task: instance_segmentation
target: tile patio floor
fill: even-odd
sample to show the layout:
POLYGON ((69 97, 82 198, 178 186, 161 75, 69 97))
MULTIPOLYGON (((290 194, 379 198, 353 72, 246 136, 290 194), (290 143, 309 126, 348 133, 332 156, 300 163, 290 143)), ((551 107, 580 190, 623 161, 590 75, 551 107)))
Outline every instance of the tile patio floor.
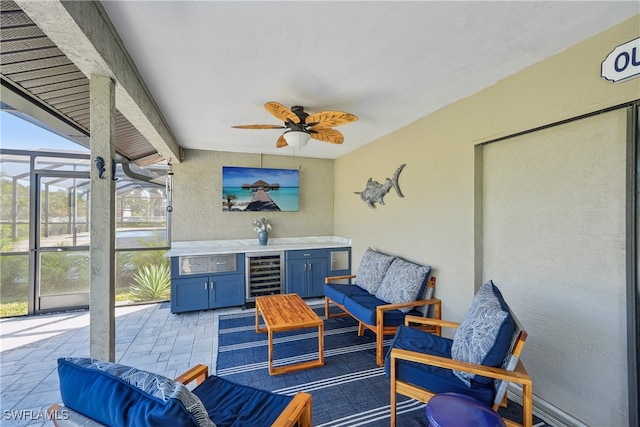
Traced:
MULTIPOLYGON (((59 385, 57 373, 57 358, 66 356, 89 357, 89 312, 85 310, 71 312, 5 319, 0 320, 0 426, 52 426, 51 422, 46 420, 46 408, 52 404, 60 402, 59 385)), ((157 373, 173 378, 197 363, 208 364, 211 373, 217 362, 214 350, 217 338, 217 327, 214 323, 215 315, 240 309, 213 310, 171 315, 169 302, 156 304, 116 307, 116 362, 157 373)))
MULTIPOLYGON (((46 410, 51 404, 61 402, 57 372, 57 358, 66 356, 89 357, 89 311, 83 310, 69 312, 4 319, 0 319, 0 426, 53 426, 46 418, 46 410)), ((172 378, 198 363, 209 365, 210 373, 215 373, 217 354, 217 323, 213 321, 221 314, 241 311, 240 308, 223 309, 177 314, 170 314, 170 302, 155 304, 116 307, 116 362, 157 373, 172 378)), ((311 304, 323 301, 319 299, 306 301, 311 304)))

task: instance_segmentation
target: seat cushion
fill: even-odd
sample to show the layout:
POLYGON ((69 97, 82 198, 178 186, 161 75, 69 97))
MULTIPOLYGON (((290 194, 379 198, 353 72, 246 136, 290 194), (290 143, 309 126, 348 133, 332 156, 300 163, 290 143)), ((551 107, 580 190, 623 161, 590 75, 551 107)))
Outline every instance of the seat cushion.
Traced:
MULTIPOLYGON (((455 392, 471 396, 488 405, 493 403, 493 386, 472 381, 469 386, 456 376, 452 370, 419 363, 402 360, 397 360, 396 373, 396 378, 435 393, 455 392)), ((447 338, 402 325, 398 329, 386 356, 385 367, 386 376, 390 376, 390 355, 391 349, 400 349, 438 356, 447 358, 451 358, 451 348, 453 341, 447 338)))
POLYGON ((182 384, 162 376, 123 365, 86 358, 59 358, 58 363, 58 371, 60 382, 60 391, 64 405, 98 422, 110 426, 199 426, 216 427, 210 419, 202 402, 182 384))
MULTIPOLYGON (((404 303, 409 303, 417 300, 419 295, 423 294, 431 268, 431 267, 416 264, 397 257, 391 264, 386 273, 382 283, 375 294, 376 298, 393 304, 404 303)), ((398 309, 406 313, 411 310, 411 307, 398 309)))
POLYGON ((328 284, 324 284, 323 289, 324 295, 328 297, 332 300, 339 304, 344 304, 344 300, 345 296, 360 295, 365 295, 369 293, 367 291, 354 284, 337 284, 332 283, 328 284))
MULTIPOLYGON (((483 365, 497 367, 501 366, 507 355, 511 344, 515 325, 509 309, 500 292, 493 282, 489 281, 483 285, 474 297, 471 306, 465 315, 454 336, 451 354, 453 359, 483 365)), ((477 375, 468 372, 454 371, 455 375, 467 383, 477 375)), ((489 384, 494 382, 490 378, 478 376, 475 380, 489 384)))
MULTIPOLYGON (((372 295, 368 294, 366 295, 352 295, 344 298, 344 306, 356 319, 369 325, 376 325, 376 307, 380 305, 385 305, 389 303, 378 299, 372 295)), ((405 314, 398 310, 392 310, 385 313, 384 319, 389 321, 389 325, 397 326, 403 322, 405 314)))
MULTIPOLYGON (((389 304, 388 302, 377 299, 375 295, 364 294, 345 296, 343 305, 350 313, 360 321, 370 325, 375 325, 377 316, 376 307, 389 304)), ((393 310, 385 311, 383 315, 383 324, 386 326, 397 326, 404 323, 404 319, 407 314, 421 316, 422 314, 416 308, 406 313, 399 310, 393 310)))
POLYGON ((238 384, 216 376, 210 376, 192 391, 204 404, 210 418, 220 427, 232 426, 241 427, 270 426, 293 399, 293 397, 278 394, 238 384))
POLYGON ((356 276, 356 284, 370 293, 375 294, 382 283, 388 269, 395 257, 394 256, 381 253, 368 248, 365 252, 360 263, 356 276))

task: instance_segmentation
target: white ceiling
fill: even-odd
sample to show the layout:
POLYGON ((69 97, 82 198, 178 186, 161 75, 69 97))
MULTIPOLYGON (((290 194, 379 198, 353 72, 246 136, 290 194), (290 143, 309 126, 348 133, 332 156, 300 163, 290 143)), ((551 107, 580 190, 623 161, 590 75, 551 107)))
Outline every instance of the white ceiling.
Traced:
MULTIPOLYGON (((640 12, 640 3, 633 1, 576 2, 572 1, 551 2, 321 1, 102 1, 103 5, 180 145, 189 149, 218 150, 328 158, 337 158, 496 82, 640 12), (331 109, 349 112, 358 116, 359 121, 336 128, 345 135, 345 143, 339 146, 312 140, 300 150, 289 147, 278 149, 274 146, 282 130, 249 130, 231 129, 232 124, 282 124, 262 107, 266 101, 278 101, 286 106, 301 105, 310 113, 331 109)), ((592 64, 592 73, 600 73, 600 64, 592 64)))

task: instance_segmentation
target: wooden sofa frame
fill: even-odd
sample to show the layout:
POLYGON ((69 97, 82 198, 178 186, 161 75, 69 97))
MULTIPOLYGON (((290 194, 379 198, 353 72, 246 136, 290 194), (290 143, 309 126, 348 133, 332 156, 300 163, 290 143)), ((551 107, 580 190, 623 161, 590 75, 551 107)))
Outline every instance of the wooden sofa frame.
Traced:
MULTIPOLYGON (((272 425, 275 427, 291 427, 295 426, 304 427, 312 427, 312 397, 309 393, 298 392, 272 425)), ((208 376, 208 366, 199 364, 175 378, 175 381, 180 382, 186 385, 193 381, 198 385, 202 383, 208 376)), ((64 427, 65 423, 59 423, 63 418, 60 411, 66 411, 65 418, 69 415, 72 416, 77 413, 56 403, 48 408, 47 412, 56 427, 64 427)), ((102 425, 96 422, 96 426, 102 425)))
MULTIPOLYGON (((510 427, 532 427, 533 409, 532 381, 520 359, 513 371, 455 360, 447 358, 422 353, 399 349, 392 349, 390 357, 390 385, 391 427, 396 426, 396 393, 401 394, 426 403, 436 394, 432 392, 400 380, 396 376, 396 361, 400 359, 447 369, 464 371, 499 380, 520 384, 522 388, 523 412, 521 424, 511 420, 504 419, 505 424, 510 427)), ((427 325, 450 328, 457 328, 460 323, 450 321, 412 316, 406 316, 405 325, 415 324, 423 326, 427 325)), ((527 337, 526 331, 520 330, 512 345, 510 353, 514 356, 519 358, 527 337)), ((506 390, 501 405, 495 403, 492 408, 496 412, 500 406, 506 406, 506 390)))
MULTIPOLYGON (((391 304, 383 305, 376 307, 376 324, 368 324, 361 321, 346 309, 343 305, 336 302, 325 295, 325 317, 328 318, 340 317, 348 315, 358 321, 358 336, 363 336, 365 327, 376 335, 376 362, 378 366, 384 366, 384 361, 383 344, 385 335, 394 335, 399 326, 391 326, 383 324, 383 317, 385 312, 402 308, 417 307, 428 305, 433 305, 433 319, 441 319, 441 300, 434 298, 426 300, 417 300, 409 303, 391 304), (332 303, 343 311, 343 313, 334 314, 330 314, 330 303, 332 303)), ((331 276, 325 278, 325 284, 329 284, 333 281, 342 280, 350 280, 356 278, 356 275, 344 275, 340 276, 331 276)), ((434 326, 426 325, 423 329, 439 334, 440 330, 440 326, 434 326)), ((435 287, 436 277, 430 276, 427 286, 431 287, 435 287)))

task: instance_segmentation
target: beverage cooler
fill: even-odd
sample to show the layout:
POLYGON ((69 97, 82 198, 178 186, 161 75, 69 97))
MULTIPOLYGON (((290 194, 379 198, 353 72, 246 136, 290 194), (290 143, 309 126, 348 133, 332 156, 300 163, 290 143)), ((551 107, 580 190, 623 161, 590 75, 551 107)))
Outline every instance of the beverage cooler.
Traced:
POLYGON ((284 292, 284 264, 283 260, 284 254, 283 250, 274 252, 245 253, 245 273, 246 289, 245 296, 246 302, 255 302, 256 297, 260 296, 280 294, 284 292))

